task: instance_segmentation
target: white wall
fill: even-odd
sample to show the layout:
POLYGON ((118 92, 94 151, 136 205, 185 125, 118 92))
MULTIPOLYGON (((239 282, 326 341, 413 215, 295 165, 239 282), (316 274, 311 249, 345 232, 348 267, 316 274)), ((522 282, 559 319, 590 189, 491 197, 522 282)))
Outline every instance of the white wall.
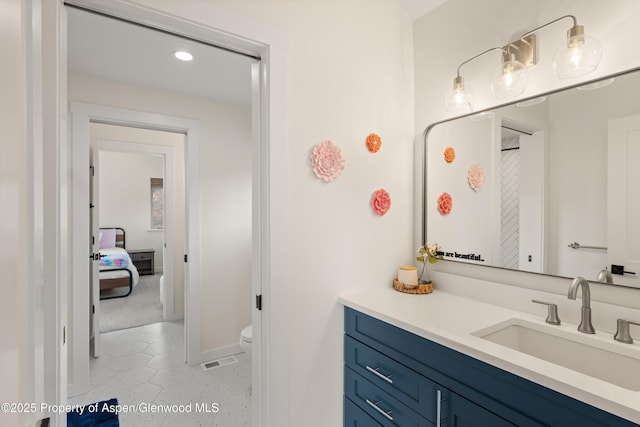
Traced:
POLYGON ((287 377, 289 392, 289 426, 320 427, 342 425, 343 322, 342 309, 336 302, 337 295, 351 290, 389 287, 398 265, 412 262, 414 251, 411 244, 412 198, 412 153, 413 95, 411 23, 395 2, 347 1, 210 1, 287 33, 290 39, 288 95, 289 165, 289 286, 287 290, 289 310, 289 364, 287 377), (310 168, 309 159, 312 147, 327 138, 342 148, 346 163, 344 172, 334 183, 324 183, 316 178, 310 168), (382 187, 389 191, 392 201, 391 209, 383 218, 373 214, 369 202, 372 192, 382 187), (381 135, 383 146, 377 154, 368 153, 365 144, 366 137, 371 131, 381 135))
MULTIPOLYGON (((414 40, 416 88, 416 134, 420 133, 427 125, 447 117, 443 100, 445 93, 451 90, 453 78, 459 63, 490 47, 503 45, 530 29, 566 14, 574 14, 586 32, 598 37, 604 48, 603 60, 599 68, 589 76, 573 80, 558 80, 549 66, 556 46, 566 38, 565 32, 571 24, 571 20, 561 21, 539 32, 539 64, 530 69, 529 85, 522 98, 635 67, 640 66, 640 50, 628 48, 628 41, 640 38, 640 3, 628 0, 609 1, 605 8, 601 1, 588 1, 566 0, 550 2, 542 0, 487 0, 479 3, 461 0, 451 0, 414 22, 414 40), (450 29, 455 22, 455 33, 450 29), (443 43, 443 35, 449 38, 443 43)), ((438 263, 435 268, 448 273, 476 276, 488 280, 533 287, 541 286, 560 294, 565 293, 569 282, 565 279, 542 278, 538 276, 450 263, 438 263)), ((474 86, 477 100, 476 110, 498 105, 498 101, 491 96, 488 81, 499 59, 487 55, 463 67, 461 74, 474 86)), ((637 297, 633 291, 592 286, 592 297, 625 305, 636 305, 637 297)))
POLYGON ((163 230, 150 230, 150 178, 163 178, 164 172, 163 157, 150 154, 128 153, 101 151, 98 165, 100 189, 98 205, 100 222, 100 227, 121 227, 126 231, 126 249, 151 249, 155 250, 154 259, 154 267, 156 272, 162 272, 163 262, 163 230))
MULTIPOLYGON (((201 269, 201 351, 204 352, 237 344, 240 330, 250 323, 251 292, 251 282, 249 262, 251 251, 251 185, 250 176, 251 158, 249 154, 250 132, 250 108, 246 106, 219 103, 212 100, 98 79, 83 75, 69 73, 69 100, 79 101, 189 118, 200 120, 201 127, 200 142, 200 165, 202 258, 201 269)), ((176 289, 176 307, 182 307, 184 302, 176 289)))

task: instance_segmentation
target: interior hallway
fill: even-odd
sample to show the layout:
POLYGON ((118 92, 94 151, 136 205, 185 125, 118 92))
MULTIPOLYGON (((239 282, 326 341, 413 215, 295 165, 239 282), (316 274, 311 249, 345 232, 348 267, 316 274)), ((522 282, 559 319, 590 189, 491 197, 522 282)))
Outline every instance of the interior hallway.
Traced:
POLYGON ((236 427, 251 426, 251 362, 244 352, 236 355, 237 363, 205 371, 200 365, 189 366, 184 363, 184 327, 182 321, 151 324, 102 334, 102 356, 90 360, 90 375, 91 389, 88 393, 68 399, 70 404, 88 404, 116 397, 120 405, 135 405, 143 411, 119 414, 120 425, 124 427, 167 426, 197 426, 236 427), (153 405, 185 405, 191 403, 191 412, 151 412, 149 408, 153 405), (196 412, 196 403, 206 406, 210 412, 196 412))

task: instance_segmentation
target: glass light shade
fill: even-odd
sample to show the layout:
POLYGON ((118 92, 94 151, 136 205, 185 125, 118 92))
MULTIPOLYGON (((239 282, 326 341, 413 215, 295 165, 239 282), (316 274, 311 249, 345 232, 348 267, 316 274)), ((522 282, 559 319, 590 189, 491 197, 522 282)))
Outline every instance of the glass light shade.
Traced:
POLYGON ((463 77, 458 76, 454 80, 453 91, 446 96, 445 105, 448 112, 453 112, 459 114, 464 114, 473 111, 472 103, 473 101, 473 91, 472 87, 464 83, 463 77))
POLYGON ((528 80, 528 70, 522 63, 516 60, 511 54, 509 60, 501 64, 495 71, 492 76, 491 85, 491 89, 495 97, 501 99, 507 99, 516 97, 525 91, 528 80))
POLYGON ((574 78, 583 76, 597 69, 602 57, 602 47, 600 43, 597 39, 581 34, 579 34, 572 37, 568 37, 566 46, 564 45, 558 48, 555 53, 553 59, 553 70, 559 78, 574 78))

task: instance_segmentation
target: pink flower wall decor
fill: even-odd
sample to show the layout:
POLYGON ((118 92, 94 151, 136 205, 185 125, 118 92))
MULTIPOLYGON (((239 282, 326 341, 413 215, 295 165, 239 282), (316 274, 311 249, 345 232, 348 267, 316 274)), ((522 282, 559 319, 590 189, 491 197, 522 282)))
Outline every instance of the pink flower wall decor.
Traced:
POLYGON ((345 160, 342 155, 340 147, 327 140, 320 143, 313 147, 311 158, 311 165, 316 176, 326 182, 332 181, 338 178, 341 174, 344 168, 345 160))
POLYGON ((371 200, 371 204, 375 213, 381 216, 385 215, 390 208, 391 204, 390 194, 384 189, 377 189, 373 194, 371 200))
POLYGON ((470 188, 475 191, 479 191, 482 187, 484 182, 485 177, 484 172, 481 166, 477 164, 470 166, 468 172, 467 177, 470 188))
POLYGON ((446 192, 443 192, 438 198, 438 211, 439 211, 441 215, 447 215, 451 212, 452 208, 452 198, 450 194, 446 192))

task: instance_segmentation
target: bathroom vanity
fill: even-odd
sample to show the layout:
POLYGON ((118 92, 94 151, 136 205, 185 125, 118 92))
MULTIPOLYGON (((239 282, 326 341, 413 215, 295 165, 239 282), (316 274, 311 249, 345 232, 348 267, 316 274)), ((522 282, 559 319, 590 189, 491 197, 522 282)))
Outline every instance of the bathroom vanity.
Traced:
MULTIPOLYGON (((543 317, 485 303, 440 291, 424 297, 401 294, 389 289, 342 295, 339 300, 345 307, 344 364, 344 426, 471 426, 475 427, 534 426, 628 427, 640 422, 640 386, 636 380, 607 376, 608 365, 597 366, 594 372, 581 372, 544 359, 513 348, 496 336, 515 327, 527 330, 552 331, 559 343, 570 341, 580 344, 581 340, 599 350, 621 353, 631 363, 640 363, 640 346, 613 342, 610 334, 598 332, 584 339, 573 324, 557 326, 546 325, 543 317)), ((561 347, 550 343, 557 351, 567 353, 561 347)))

